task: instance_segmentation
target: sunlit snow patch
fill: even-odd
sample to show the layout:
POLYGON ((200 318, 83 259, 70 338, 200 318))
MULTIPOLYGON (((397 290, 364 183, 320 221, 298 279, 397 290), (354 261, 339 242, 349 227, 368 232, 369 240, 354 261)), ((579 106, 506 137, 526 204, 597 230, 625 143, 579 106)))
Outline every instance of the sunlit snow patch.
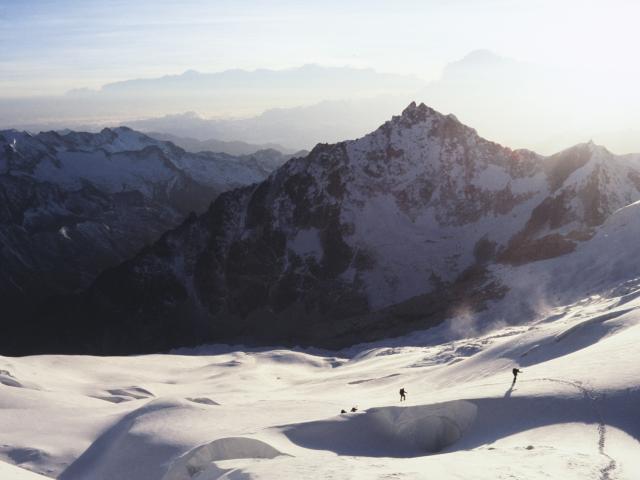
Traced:
POLYGON ((59 229, 60 236, 61 234, 65 239, 69 240, 72 238, 70 238, 68 230, 66 226, 64 226, 59 229))

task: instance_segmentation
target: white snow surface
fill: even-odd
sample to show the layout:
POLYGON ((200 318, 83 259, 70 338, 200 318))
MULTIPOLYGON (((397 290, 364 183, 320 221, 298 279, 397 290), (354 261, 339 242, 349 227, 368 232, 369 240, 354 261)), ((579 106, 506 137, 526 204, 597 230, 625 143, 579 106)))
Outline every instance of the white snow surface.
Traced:
MULTIPOLYGON (((221 345, 179 350, 171 354, 127 357, 38 356, 18 358, 0 357, 0 477, 4 480, 45 478, 106 480, 317 479, 547 479, 640 479, 640 350, 640 278, 604 295, 585 297, 573 303, 551 308, 529 325, 505 326, 475 336, 470 324, 466 336, 453 336, 450 323, 425 332, 334 352, 288 350, 276 348, 251 349, 221 345), (514 386, 510 369, 515 367, 523 370, 514 386), (399 388, 407 388, 407 402, 399 402, 399 388), (339 414, 356 406, 358 412, 339 414)), ((624 210, 615 222, 624 221, 624 210)))

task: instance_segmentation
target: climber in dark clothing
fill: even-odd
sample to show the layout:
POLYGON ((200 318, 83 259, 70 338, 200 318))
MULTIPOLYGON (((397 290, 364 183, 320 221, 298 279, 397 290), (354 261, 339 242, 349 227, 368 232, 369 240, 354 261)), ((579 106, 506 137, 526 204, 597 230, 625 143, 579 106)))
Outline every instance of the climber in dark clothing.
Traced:
POLYGON ((403 388, 401 388, 399 392, 400 396, 400 401, 406 401, 406 395, 408 392, 403 388))
POLYGON ((522 371, 517 368, 513 368, 512 371, 514 377, 513 380, 513 384, 515 384, 517 379, 517 375, 520 373, 522 373, 522 371))
POLYGON ((349 410, 353 413, 358 411, 356 410, 358 410, 356 406, 354 406, 354 408, 353 406, 351 410, 349 410))

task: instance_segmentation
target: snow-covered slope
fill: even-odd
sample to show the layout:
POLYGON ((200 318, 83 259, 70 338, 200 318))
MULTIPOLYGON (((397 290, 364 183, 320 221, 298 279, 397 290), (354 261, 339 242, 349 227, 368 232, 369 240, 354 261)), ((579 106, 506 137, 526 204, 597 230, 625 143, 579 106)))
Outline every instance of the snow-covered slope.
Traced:
POLYGON ((496 270, 517 271, 518 266, 566 255, 591 238, 615 211, 640 199, 640 156, 619 157, 592 143, 582 144, 547 158, 525 150, 514 151, 479 137, 474 130, 423 105, 411 104, 405 111, 365 137, 332 145, 319 144, 307 157, 291 159, 261 184, 224 193, 206 213, 182 225, 131 261, 105 273, 86 292, 41 317, 51 339, 59 332, 70 340, 60 344, 56 351, 123 352, 155 351, 206 340, 342 346, 433 326, 460 312, 478 312, 507 295, 512 287, 496 270))
MULTIPOLYGON (((4 153, 0 162, 1 172, 14 175, 29 175, 41 182, 49 182, 76 189, 87 182, 109 193, 138 190, 149 197, 162 195, 171 196, 171 190, 182 187, 181 183, 189 179, 207 187, 221 189, 254 183, 263 179, 264 174, 248 166, 246 161, 237 161, 236 157, 223 154, 200 155, 189 153, 170 143, 156 140, 126 127, 106 129, 97 134, 78 132, 72 132, 62 135, 55 132, 48 132, 32 135, 24 132, 10 131, 0 132, 4 153), (161 185, 168 191, 160 192, 153 191, 161 185)), ((176 205, 184 209, 189 207, 176 205)), ((201 201, 205 206, 209 203, 201 201)))
POLYGON ((621 295, 620 305, 634 298, 634 294, 627 295, 628 291, 640 278, 640 245, 637 241, 640 237, 640 202, 635 202, 614 212, 597 230, 596 234, 589 241, 581 243, 572 254, 556 258, 524 265, 514 268, 502 265, 493 265, 490 270, 505 285, 509 285, 510 290, 501 302, 497 302, 492 309, 481 315, 486 322, 488 316, 507 319, 514 317, 523 320, 533 318, 546 310, 577 301, 584 298, 599 298, 600 296, 621 295))
MULTIPOLYGON (((18 358, 0 357, 0 471, 4 480, 36 479, 27 470, 63 480, 103 480, 324 479, 421 478, 493 480, 497 478, 593 480, 634 480, 640 477, 640 414, 640 362, 637 345, 640 340, 640 279, 601 297, 585 297, 572 304, 561 304, 523 326, 503 326, 489 333, 455 338, 459 333, 451 321, 428 331, 335 352, 208 346, 167 355, 106 357, 39 356, 18 358), (399 388, 408 390, 407 401, 399 403, 399 388), (513 384, 511 368, 523 370, 513 384), (339 414, 355 406, 358 412, 339 414)), ((574 260, 587 253, 574 252, 574 260)))
MULTIPOLYGON (((35 135, 13 130, 0 131, 0 270, 0 302, 3 307, 3 327, 16 327, 39 301, 54 294, 68 293, 87 286, 101 271, 130 257, 146 244, 154 242, 166 230, 176 227, 193 211, 201 213, 221 191, 263 180, 276 166, 260 156, 233 157, 225 154, 191 154, 167 142, 161 142, 122 126, 116 129, 106 129, 97 134, 72 132, 62 135, 52 131, 35 135)), ((0 341, 0 349, 18 341, 7 333, 0 341)))

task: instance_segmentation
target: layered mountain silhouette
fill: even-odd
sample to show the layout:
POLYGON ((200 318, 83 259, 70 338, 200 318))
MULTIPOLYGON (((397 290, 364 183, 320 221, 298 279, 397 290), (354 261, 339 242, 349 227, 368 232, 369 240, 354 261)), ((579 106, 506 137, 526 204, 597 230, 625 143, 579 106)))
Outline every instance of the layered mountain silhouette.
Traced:
MULTIPOLYGON (((274 142, 294 149, 309 149, 320 142, 332 143, 351 138, 357 138, 366 134, 402 109, 414 95, 382 95, 369 98, 353 98, 349 100, 325 100, 318 103, 288 108, 274 108, 266 110, 259 115, 242 118, 204 118, 193 112, 132 121, 127 124, 143 132, 161 132, 186 137, 192 136, 201 140, 214 139, 228 141, 237 141, 238 139, 255 144, 267 145, 274 142)), ((276 149, 283 151, 282 147, 275 146, 276 149)))
POLYGON ((147 135, 159 140, 168 141, 184 149, 189 152, 198 153, 204 151, 226 153, 230 155, 250 155, 260 151, 269 150, 274 150, 283 154, 283 157, 290 156, 298 156, 305 155, 309 152, 303 151, 295 151, 278 144, 269 143, 265 144, 255 144, 239 141, 223 141, 212 138, 204 140, 199 140, 195 138, 178 136, 167 133, 153 132, 148 132, 147 135))
MULTIPOLYGON (((251 116, 275 108, 305 106, 329 100, 372 98, 379 95, 412 94, 425 86, 425 81, 414 76, 383 73, 370 69, 313 65, 304 65, 298 67, 280 70, 260 69, 250 71, 237 69, 208 73, 189 70, 177 75, 167 75, 155 78, 132 79, 103 85, 99 90, 81 89, 73 90, 64 95, 29 97, 3 97, 0 91, 0 126, 35 126, 56 129, 86 123, 90 125, 110 125, 114 122, 193 111, 208 116, 224 117, 231 116, 251 116)), ((221 140, 241 140, 253 142, 250 138, 226 138, 210 135, 205 138, 217 138, 221 140)), ((166 132, 184 136, 180 129, 166 132)), ((186 136, 195 136, 190 131, 186 136)))
POLYGON ((242 342, 250 344, 300 344, 334 348, 435 326, 462 309, 480 312, 507 295, 511 288, 504 274, 534 263, 564 257, 590 241, 614 212, 640 199, 640 155, 617 156, 592 143, 581 144, 547 158, 527 150, 513 150, 484 139, 451 115, 443 115, 424 105, 413 103, 375 131, 357 140, 318 145, 305 157, 291 159, 262 182, 222 193, 203 215, 193 216, 117 267, 106 270, 82 293, 60 297, 41 308, 31 325, 42 335, 39 344, 23 345, 23 351, 85 352, 107 354, 150 352, 208 342, 242 342))

